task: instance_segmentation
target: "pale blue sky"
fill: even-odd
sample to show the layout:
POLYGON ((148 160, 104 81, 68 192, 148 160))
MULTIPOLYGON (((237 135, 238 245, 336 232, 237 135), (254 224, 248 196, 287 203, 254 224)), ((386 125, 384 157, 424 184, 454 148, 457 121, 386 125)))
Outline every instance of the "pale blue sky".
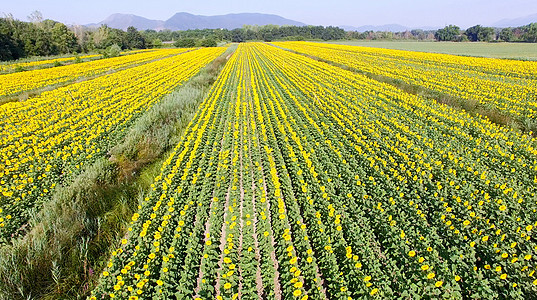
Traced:
POLYGON ((441 1, 429 0, 302 0, 295 1, 275 0, 112 0, 0 0, 0 14, 11 13, 18 19, 25 20, 32 11, 39 10, 45 17, 71 24, 85 24, 101 21, 113 13, 130 13, 153 19, 166 20, 177 12, 187 12, 204 15, 210 15, 245 12, 254 12, 278 14, 284 17, 314 25, 347 25, 354 26, 391 24, 395 23, 407 26, 443 26, 449 24, 454 24, 464 27, 480 24, 487 25, 505 18, 515 18, 537 13, 537 0, 445 0, 441 1))

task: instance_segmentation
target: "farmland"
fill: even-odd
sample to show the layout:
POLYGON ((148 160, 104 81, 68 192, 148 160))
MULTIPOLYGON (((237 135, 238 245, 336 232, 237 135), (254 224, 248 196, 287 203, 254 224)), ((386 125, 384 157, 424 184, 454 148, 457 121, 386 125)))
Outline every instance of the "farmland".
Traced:
MULTIPOLYGON (((104 58, 103 54, 88 54, 86 55, 62 55, 46 57, 38 57, 22 59, 14 61, 4 62, 0 63, 0 74, 12 73, 31 70, 47 68, 59 66, 67 64, 80 63, 104 58)), ((120 55, 128 55, 137 53, 155 51, 152 49, 144 49, 140 50, 134 50, 121 52, 120 55)))
MULTIPOLYGON (((83 166, 90 164, 98 158, 106 155, 110 148, 123 138, 130 123, 146 111, 164 95, 199 71, 199 69, 223 52, 221 48, 194 51, 180 55, 172 55, 181 52, 176 50, 168 50, 156 51, 162 59, 123 70, 87 81, 76 83, 45 92, 36 97, 20 102, 10 102, 0 106, 0 111, 2 126, 0 155, 1 159, 0 188, 2 195, 0 203, 0 243, 7 243, 28 220, 42 204, 46 202, 57 185, 70 182, 83 166)), ((52 78, 58 74, 58 69, 72 67, 66 66, 52 69, 42 77, 52 78)), ((148 59, 145 53, 137 60, 131 60, 135 55, 128 56, 127 62, 138 63, 148 59)), ((111 65, 118 67, 115 59, 110 59, 111 65)), ((78 64, 75 69, 70 69, 73 74, 78 74, 78 64)), ((15 73, 3 76, 19 75, 24 73, 15 73)), ((36 70, 41 73, 47 70, 36 70)))
MULTIPOLYGON (((362 74, 282 49, 286 48, 322 59, 337 59, 338 64, 393 77, 408 69, 408 81, 462 97, 468 94, 501 111, 534 119, 535 108, 531 102, 535 79, 534 64, 519 62, 494 63, 490 60, 426 56, 431 73, 413 72, 424 58, 417 54, 405 56, 345 46, 314 46, 304 43, 279 44, 247 43, 238 46, 190 122, 181 139, 163 163, 146 196, 104 268, 90 299, 175 299, 234 299, 238 298, 301 299, 415 298, 497 298, 526 299, 537 293, 536 265, 537 245, 534 234, 537 223, 537 143, 532 134, 494 123, 487 119, 407 92, 362 74), (475 83, 483 88, 469 89, 475 83)), ((76 168, 78 159, 69 165, 76 168)))
POLYGON ((456 55, 482 57, 509 59, 530 60, 537 61, 537 45, 530 43, 495 43, 477 42, 471 43, 449 42, 409 41, 391 41, 374 40, 370 41, 334 41, 333 44, 339 44, 366 47, 370 47, 392 49, 411 51, 440 53, 456 55))
POLYGON ((64 83, 68 83, 80 78, 93 76, 102 74, 109 71, 145 63, 157 59, 187 51, 188 49, 179 50, 175 49, 173 50, 165 50, 149 52, 144 52, 137 54, 113 58, 102 61, 95 61, 58 67, 50 69, 43 69, 7 74, 1 77, 0 97, 5 96, 14 95, 23 92, 28 92, 43 87, 53 85, 58 85, 64 83))
POLYGON ((394 50, 387 50, 364 47, 335 46, 313 43, 277 43, 277 45, 302 53, 337 63, 366 73, 385 77, 403 82, 410 85, 419 86, 439 93, 443 93, 460 99, 463 104, 478 106, 484 111, 494 111, 512 118, 523 124, 531 123, 528 127, 532 129, 537 129, 537 124, 533 124, 537 111, 537 81, 535 76, 537 68, 537 62, 498 60, 437 54, 432 54, 394 50))
POLYGON ((360 299, 426 298, 527 299, 537 294, 537 241, 535 237, 537 222, 537 141, 535 137, 537 110, 537 62, 505 60, 306 42, 276 42, 272 43, 243 43, 229 47, 143 50, 116 57, 74 63, 75 57, 64 57, 66 65, 53 64, 61 58, 4 64, 7 74, 0 75, 0 296, 12 299, 40 298, 141 299, 360 299), (19 66, 33 70, 18 72, 19 66))

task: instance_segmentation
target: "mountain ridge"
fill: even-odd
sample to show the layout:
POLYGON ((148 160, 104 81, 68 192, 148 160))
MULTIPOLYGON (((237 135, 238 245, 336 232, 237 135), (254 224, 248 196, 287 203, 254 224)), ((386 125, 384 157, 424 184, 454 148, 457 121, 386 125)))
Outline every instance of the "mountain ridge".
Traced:
POLYGON ((509 27, 517 27, 526 25, 537 22, 537 13, 533 14, 517 18, 509 19, 503 19, 492 24, 493 27, 498 27, 502 28, 509 27))
MULTIPOLYGON (((205 29, 230 29, 240 28, 244 25, 277 25, 281 26, 285 25, 306 26, 307 24, 272 14, 256 13, 233 13, 222 15, 207 16, 201 15, 197 15, 185 12, 178 12, 166 20, 154 20, 132 14, 116 13, 111 15, 104 20, 98 23, 93 23, 84 25, 88 27, 98 27, 105 24, 110 27, 125 30, 130 26, 132 26, 139 30, 145 30, 150 29, 159 31, 167 29, 172 30, 205 29)), ((411 27, 398 24, 386 24, 382 25, 373 25, 351 26, 337 25, 347 31, 356 31, 360 32, 371 31, 382 31, 401 32, 414 29, 432 30, 441 28, 444 26, 417 26, 411 27)), ((537 21, 537 14, 533 14, 522 17, 511 19, 503 19, 490 24, 489 26, 502 28, 505 27, 516 27, 526 25, 537 21)))
POLYGON ((165 21, 161 20, 154 20, 131 14, 116 13, 111 15, 104 20, 98 23, 87 24, 86 27, 98 27, 104 24, 110 27, 125 30, 130 26, 132 26, 139 30, 145 30, 150 29, 159 31, 164 29, 175 30, 202 29, 233 29, 242 27, 244 25, 286 25, 305 26, 306 24, 279 16, 273 14, 251 13, 241 13, 210 16, 196 15, 184 12, 178 12, 165 21))

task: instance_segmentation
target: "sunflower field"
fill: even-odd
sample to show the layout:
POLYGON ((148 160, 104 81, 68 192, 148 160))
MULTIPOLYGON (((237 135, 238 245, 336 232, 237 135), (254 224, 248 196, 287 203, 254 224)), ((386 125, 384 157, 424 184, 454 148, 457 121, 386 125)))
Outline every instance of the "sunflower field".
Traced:
MULTIPOLYGON (((66 85, 40 94, 25 101, 11 102, 0 105, 0 122, 2 130, 0 134, 0 244, 5 244, 25 230, 25 226, 28 221, 50 197, 56 186, 69 183, 80 173, 82 166, 90 164, 100 157, 107 157, 109 150, 123 138, 129 125, 167 94, 194 75, 203 67, 224 52, 226 48, 208 48, 182 53, 184 50, 168 49, 91 62, 48 69, 38 70, 45 78, 52 78, 60 74, 75 77, 90 70, 80 66, 97 64, 101 70, 115 66, 130 64, 137 65, 88 80, 66 85)), ((0 76, 1 81, 12 75, 21 76, 33 71, 4 75, 0 76)), ((19 83, 33 84, 18 79, 19 83)))
MULTIPOLYGON (((132 217, 127 234, 112 253, 89 299, 422 299, 532 299, 537 293, 537 142, 532 132, 525 133, 417 95, 411 94, 367 76, 310 57, 315 57, 371 73, 378 73, 479 101, 510 113, 535 119, 536 64, 531 63, 299 42, 270 44, 242 42, 228 61, 174 149, 164 161, 150 191, 132 217)), ((83 87, 47 92, 35 100, 0 106, 2 120, 0 186, 2 192, 1 235, 4 240, 24 222, 28 208, 42 203, 56 184, 94 156, 103 154, 109 141, 117 138, 129 120, 152 104, 151 100, 179 83, 188 64, 202 64, 223 50, 196 50, 94 79, 100 94, 86 95, 83 87), (137 91, 123 94, 124 84, 139 86, 137 91)))
POLYGON ((428 89, 460 98, 467 101, 474 101, 486 108, 491 108, 497 110, 501 113, 523 120, 534 120, 537 116, 537 62, 470 57, 441 54, 362 47, 303 42, 282 42, 274 44, 280 47, 316 57, 362 71, 370 74, 384 76, 413 85, 422 86, 428 89))

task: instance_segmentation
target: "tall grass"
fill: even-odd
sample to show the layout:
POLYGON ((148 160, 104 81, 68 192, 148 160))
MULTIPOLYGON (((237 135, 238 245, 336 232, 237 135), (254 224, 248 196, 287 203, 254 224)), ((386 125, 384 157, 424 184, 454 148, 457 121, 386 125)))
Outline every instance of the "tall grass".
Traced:
POLYGON ((227 52, 215 60, 177 90, 167 96, 136 121, 123 141, 110 151, 110 157, 101 159, 87 168, 69 185, 55 188, 52 199, 29 221, 30 230, 27 235, 0 249, 0 299, 71 299, 86 297, 94 285, 110 254, 118 245, 120 240, 125 234, 128 222, 148 190, 155 177, 166 154, 178 141, 185 128, 223 67, 229 54, 235 49, 230 47, 227 52))

